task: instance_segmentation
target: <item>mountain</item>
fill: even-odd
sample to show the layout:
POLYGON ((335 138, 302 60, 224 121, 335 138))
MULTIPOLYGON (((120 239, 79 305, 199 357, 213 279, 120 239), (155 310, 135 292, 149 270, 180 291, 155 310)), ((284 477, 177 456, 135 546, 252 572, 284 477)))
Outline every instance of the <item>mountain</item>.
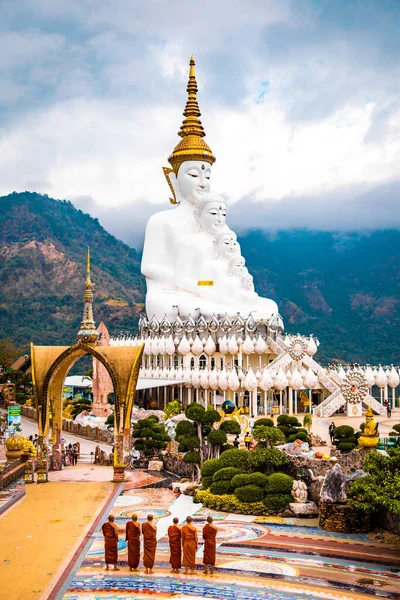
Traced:
MULTIPOLYGON (((95 298, 94 312, 97 323, 104 320, 112 333, 134 329, 144 301, 145 283, 140 273, 138 253, 105 231, 97 220, 77 209, 70 202, 54 200, 44 195, 26 192, 0 197, 0 338, 11 337, 16 344, 26 345, 31 339, 36 343, 62 344, 72 343, 80 325, 87 247, 91 247, 92 263, 92 279, 95 298)), ((255 230, 242 235, 239 240, 258 292, 277 301, 287 329, 291 333, 315 334, 321 342, 316 358, 325 363, 337 359, 351 362, 391 364, 399 362, 397 344, 400 332, 400 231, 378 231, 361 234, 300 231, 270 232, 255 230)))
POLYGON ((145 283, 140 273, 140 263, 136 252, 107 232, 97 220, 77 209, 69 201, 58 201, 37 193, 23 192, 0 197, 0 338, 11 337, 15 343, 27 345, 31 340, 38 344, 67 344, 73 342, 82 317, 86 259, 88 245, 91 249, 93 290, 95 297, 94 311, 97 323, 103 320, 116 332, 134 328, 143 305, 145 290, 145 283))
POLYGON ((289 231, 270 234, 264 231, 252 231, 241 237, 240 242, 247 266, 253 275, 256 288, 260 294, 274 299, 278 304, 287 330, 292 333, 315 334, 321 342, 317 356, 323 362, 340 359, 344 361, 377 364, 399 364, 398 342, 400 330, 400 232, 393 230, 365 233, 342 233, 299 231, 289 231))

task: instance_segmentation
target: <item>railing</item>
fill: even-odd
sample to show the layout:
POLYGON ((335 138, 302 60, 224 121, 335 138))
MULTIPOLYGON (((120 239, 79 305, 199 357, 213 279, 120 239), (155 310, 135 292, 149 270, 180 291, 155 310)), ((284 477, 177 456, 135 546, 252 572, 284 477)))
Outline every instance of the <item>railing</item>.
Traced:
POLYGON ((22 458, 20 458, 2 468, 0 472, 0 489, 4 489, 16 481, 24 476, 25 464, 22 458))

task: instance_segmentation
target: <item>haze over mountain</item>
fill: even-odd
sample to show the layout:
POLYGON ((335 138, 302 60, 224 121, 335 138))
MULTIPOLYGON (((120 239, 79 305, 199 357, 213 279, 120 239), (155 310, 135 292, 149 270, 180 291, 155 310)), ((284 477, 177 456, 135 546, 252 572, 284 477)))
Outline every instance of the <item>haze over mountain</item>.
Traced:
MULTIPOLYGON (((26 192, 0 197, 0 337, 12 337, 17 344, 40 343, 72 343, 80 324, 87 246, 91 248, 96 321, 104 320, 112 333, 134 329, 144 301, 145 283, 140 273, 140 260, 136 251, 109 234, 97 220, 77 209, 69 201, 58 201, 35 193, 26 192)), ((334 359, 366 363, 398 363, 397 341, 400 331, 400 232, 395 230, 350 233, 314 232, 299 230, 272 233, 256 230, 241 235, 240 243, 258 292, 277 301, 288 332, 318 335, 321 342, 317 358, 324 363, 334 359)))

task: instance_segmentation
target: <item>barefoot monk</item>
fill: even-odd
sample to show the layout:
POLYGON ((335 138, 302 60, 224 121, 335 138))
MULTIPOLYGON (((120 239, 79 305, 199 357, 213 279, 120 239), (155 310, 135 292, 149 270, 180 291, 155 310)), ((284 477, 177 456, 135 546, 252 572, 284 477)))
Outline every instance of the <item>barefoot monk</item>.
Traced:
POLYGON ((193 524, 191 515, 186 518, 186 525, 183 526, 181 530, 182 534, 183 560, 183 564, 185 568, 185 574, 188 574, 188 569, 190 568, 192 574, 194 574, 195 562, 196 557, 196 553, 198 546, 198 536, 196 527, 193 524))
POLYGON ((126 527, 126 540, 128 543, 128 564, 131 571, 137 571, 139 563, 140 557, 140 537, 141 533, 140 529, 140 525, 137 521, 137 515, 133 513, 131 521, 127 522, 126 527))
POLYGON ((106 570, 109 570, 109 566, 110 564, 114 565, 114 570, 119 570, 117 566, 118 560, 118 530, 116 525, 114 522, 114 516, 109 514, 108 522, 104 523, 102 527, 103 537, 104 535, 105 550, 105 554, 106 570))
POLYGON ((155 560, 156 552, 157 541, 156 534, 157 529, 155 524, 153 522, 153 515, 149 514, 147 517, 147 522, 142 524, 142 532, 144 540, 144 545, 143 562, 145 569, 145 574, 152 574, 155 560))
POLYGON ((214 573, 216 558, 216 538, 218 530, 216 526, 213 523, 213 519, 210 515, 207 518, 207 524, 203 527, 204 550, 203 561, 205 574, 207 574, 209 565, 211 570, 211 575, 215 574, 214 573))
POLYGON ((182 535, 181 530, 178 525, 179 521, 178 517, 174 517, 173 521, 173 525, 168 528, 168 533, 170 549, 170 562, 172 569, 172 573, 179 573, 179 569, 181 568, 181 556, 182 552, 181 541, 182 535))

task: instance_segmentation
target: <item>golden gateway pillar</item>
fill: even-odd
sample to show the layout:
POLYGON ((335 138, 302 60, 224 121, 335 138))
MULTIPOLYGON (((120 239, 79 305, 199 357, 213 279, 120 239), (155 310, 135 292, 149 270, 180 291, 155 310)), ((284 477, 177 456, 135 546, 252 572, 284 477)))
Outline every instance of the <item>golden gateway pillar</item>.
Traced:
POLYGON ((72 346, 37 346, 31 343, 32 376, 38 424, 39 437, 37 483, 47 481, 48 463, 48 435, 51 427, 53 443, 53 463, 56 470, 61 469, 61 441, 64 380, 71 367, 83 356, 88 354, 96 358, 104 365, 113 383, 115 400, 114 413, 114 481, 125 481, 124 448, 127 453, 130 448, 130 420, 144 345, 136 346, 98 346, 99 337, 93 316, 93 297, 90 272, 90 251, 88 250, 87 270, 84 297, 84 310, 82 323, 77 336, 78 342, 72 346))

